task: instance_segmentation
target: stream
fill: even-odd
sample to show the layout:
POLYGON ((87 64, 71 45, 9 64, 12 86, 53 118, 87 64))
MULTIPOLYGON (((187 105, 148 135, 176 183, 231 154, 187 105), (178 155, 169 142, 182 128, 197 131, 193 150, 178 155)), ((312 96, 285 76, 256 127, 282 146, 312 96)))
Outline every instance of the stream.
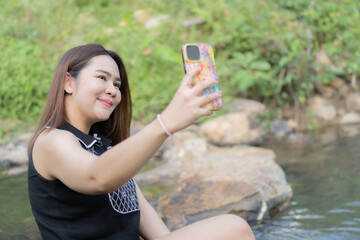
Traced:
POLYGON ((293 196, 290 208, 274 218, 252 227, 258 240, 275 240, 306 239, 329 240, 360 239, 360 126, 342 126, 344 127, 331 128, 324 131, 319 131, 313 135, 310 142, 301 146, 295 144, 279 143, 273 143, 265 144, 265 148, 273 149, 277 155, 276 160, 286 173, 287 180, 293 190, 293 196))

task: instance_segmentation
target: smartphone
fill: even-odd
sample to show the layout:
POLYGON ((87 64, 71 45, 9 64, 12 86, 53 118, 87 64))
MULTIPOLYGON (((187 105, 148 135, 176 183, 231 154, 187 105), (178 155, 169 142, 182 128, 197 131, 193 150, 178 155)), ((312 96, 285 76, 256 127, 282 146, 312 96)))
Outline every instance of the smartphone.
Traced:
MULTIPOLYGON (((185 73, 189 71, 195 67, 201 67, 199 72, 194 79, 193 86, 199 83, 204 80, 209 79, 210 76, 218 80, 218 78, 215 65, 214 52, 210 44, 204 43, 186 43, 182 45, 181 49, 185 73)), ((214 111, 221 108, 223 104, 221 96, 211 102, 205 104, 201 107, 214 111)), ((218 83, 212 87, 205 89, 202 94, 208 94, 216 91, 220 91, 218 83)))

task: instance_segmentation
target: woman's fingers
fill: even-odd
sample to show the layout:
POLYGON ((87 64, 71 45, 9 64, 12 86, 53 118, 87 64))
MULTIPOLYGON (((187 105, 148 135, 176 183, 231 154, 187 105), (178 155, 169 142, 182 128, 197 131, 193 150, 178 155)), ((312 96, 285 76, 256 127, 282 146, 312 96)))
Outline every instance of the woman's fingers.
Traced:
POLYGON ((207 88, 209 88, 218 83, 217 82, 214 78, 207 79, 209 80, 202 81, 194 86, 193 85, 193 80, 200 70, 200 68, 194 68, 185 75, 181 83, 181 89, 191 89, 194 95, 198 96, 207 88))
POLYGON ((200 108, 199 111, 199 116, 198 114, 199 117, 208 116, 212 115, 212 111, 208 109, 202 108, 200 108))
POLYGON ((203 95, 199 97, 198 98, 198 103, 200 106, 206 103, 208 103, 222 96, 222 91, 217 91, 215 92, 203 95))
POLYGON ((202 94, 205 89, 210 88, 216 84, 218 83, 214 78, 210 78, 210 79, 203 81, 202 81, 198 84, 195 86, 194 86, 192 90, 193 90, 194 94, 198 96, 202 94))
POLYGON ((203 94, 204 90, 213 86, 219 82, 212 78, 202 81, 194 86, 192 88, 193 79, 199 71, 198 67, 197 69, 190 70, 185 76, 182 82, 182 90, 186 90, 185 91, 181 91, 183 96, 184 101, 190 101, 196 104, 193 105, 196 109, 197 107, 196 111, 201 115, 195 114, 193 115, 203 116, 210 115, 211 111, 210 110, 201 108, 201 106, 214 100, 222 96, 222 91, 218 91, 206 94, 203 94), (200 110, 200 112, 197 111, 200 110))
POLYGON ((195 68, 188 72, 184 77, 178 90, 175 94, 169 105, 167 107, 161 114, 162 121, 168 130, 173 133, 178 131, 188 126, 200 117, 204 116, 208 116, 212 114, 212 111, 208 109, 202 107, 204 104, 213 101, 221 96, 221 92, 215 92, 207 94, 202 94, 206 88, 210 88, 218 82, 214 79, 209 79, 202 81, 194 86, 193 85, 193 81, 195 77, 199 72, 201 68, 195 68))
POLYGON ((200 70, 200 68, 195 68, 191 70, 192 71, 187 72, 183 79, 181 83, 181 87, 186 88, 191 88, 193 81, 194 77, 195 79, 196 74, 198 74, 200 70))

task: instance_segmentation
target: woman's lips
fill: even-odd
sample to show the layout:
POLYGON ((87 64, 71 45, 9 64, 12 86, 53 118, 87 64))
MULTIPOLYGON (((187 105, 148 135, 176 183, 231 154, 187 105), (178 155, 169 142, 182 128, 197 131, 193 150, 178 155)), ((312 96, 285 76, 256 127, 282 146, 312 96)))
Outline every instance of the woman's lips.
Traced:
POLYGON ((109 107, 111 107, 113 104, 114 103, 110 100, 104 99, 99 99, 100 102, 105 105, 109 107))

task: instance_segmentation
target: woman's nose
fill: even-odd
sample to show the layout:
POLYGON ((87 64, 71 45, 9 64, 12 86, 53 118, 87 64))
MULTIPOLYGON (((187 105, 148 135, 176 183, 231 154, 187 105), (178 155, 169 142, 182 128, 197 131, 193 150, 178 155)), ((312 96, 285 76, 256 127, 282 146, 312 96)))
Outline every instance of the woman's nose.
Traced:
POLYGON ((110 82, 107 82, 105 92, 110 95, 113 96, 117 95, 116 94, 116 90, 115 86, 114 86, 112 81, 108 81, 110 82))

